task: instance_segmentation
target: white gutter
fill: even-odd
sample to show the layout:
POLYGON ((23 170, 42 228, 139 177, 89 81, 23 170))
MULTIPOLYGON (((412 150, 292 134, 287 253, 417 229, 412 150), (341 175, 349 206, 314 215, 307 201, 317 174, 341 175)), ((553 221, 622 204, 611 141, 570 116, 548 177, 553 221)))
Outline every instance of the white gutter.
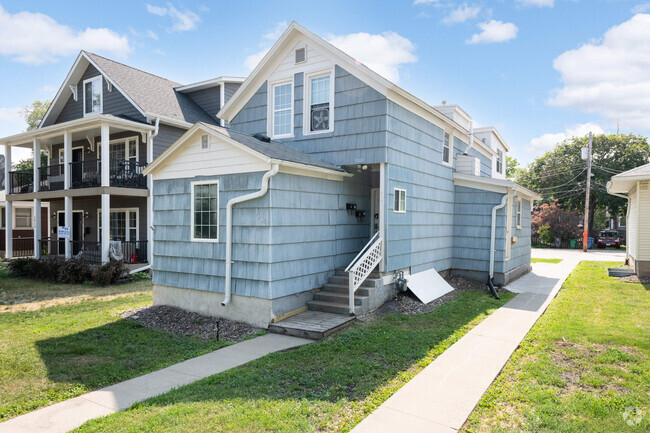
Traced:
POLYGON ((264 196, 268 192, 270 178, 276 175, 279 170, 279 164, 273 164, 271 170, 265 173, 262 179, 262 185, 260 190, 256 192, 233 198, 227 204, 226 213, 226 257, 225 280, 225 297, 222 303, 222 307, 228 305, 231 299, 231 283, 232 277, 231 273, 232 263, 232 207, 236 204, 251 200, 264 196))
POLYGON ((468 121, 470 122, 468 134, 469 134, 468 145, 464 152, 464 154, 468 154, 470 149, 473 147, 474 141, 474 137, 473 120, 468 121))
MULTIPOLYGON (((493 277, 494 271, 495 241, 496 223, 496 214, 499 209, 503 208, 506 204, 508 199, 515 196, 514 191, 503 196, 501 204, 497 205, 492 208, 491 234, 490 245, 490 252, 489 275, 489 281, 491 281, 493 277)), ((506 215, 507 218, 507 212, 506 215)))

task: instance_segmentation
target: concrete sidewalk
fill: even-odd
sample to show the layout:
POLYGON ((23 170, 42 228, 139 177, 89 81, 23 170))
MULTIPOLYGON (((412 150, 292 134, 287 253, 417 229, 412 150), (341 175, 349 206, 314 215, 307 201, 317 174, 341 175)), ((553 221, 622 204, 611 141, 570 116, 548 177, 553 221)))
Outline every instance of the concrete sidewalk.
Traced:
POLYGON ((290 336, 268 334, 263 336, 241 342, 151 373, 25 414, 0 424, 0 432, 5 433, 40 432, 57 433, 68 432, 89 420, 114 413, 126 409, 135 403, 164 393, 176 388, 241 365, 271 353, 297 347, 314 341, 290 336))
POLYGON ((519 294, 514 298, 474 328, 442 354, 351 431, 355 433, 405 432, 451 433, 459 430, 519 344, 556 295, 564 281, 581 260, 624 260, 624 255, 617 252, 596 254, 573 251, 545 250, 543 257, 564 259, 560 264, 535 263, 532 272, 510 284, 507 288, 519 294))

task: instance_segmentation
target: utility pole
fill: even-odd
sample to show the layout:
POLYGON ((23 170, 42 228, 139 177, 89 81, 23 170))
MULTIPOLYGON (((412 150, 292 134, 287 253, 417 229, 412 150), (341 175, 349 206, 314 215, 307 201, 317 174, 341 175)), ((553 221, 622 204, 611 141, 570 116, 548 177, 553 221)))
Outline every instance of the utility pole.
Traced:
POLYGON ((583 252, 587 252, 588 241, 589 233, 589 225, 590 203, 590 185, 591 179, 592 157, 592 134, 593 133, 589 132, 589 140, 587 150, 587 176, 586 189, 585 212, 584 221, 583 244, 583 252))

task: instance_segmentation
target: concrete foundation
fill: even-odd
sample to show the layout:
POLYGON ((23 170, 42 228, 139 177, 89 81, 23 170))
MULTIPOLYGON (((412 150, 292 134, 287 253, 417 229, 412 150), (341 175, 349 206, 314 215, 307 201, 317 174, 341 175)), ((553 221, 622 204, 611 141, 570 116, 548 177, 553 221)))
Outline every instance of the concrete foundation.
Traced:
MULTIPOLYGON (((506 285, 514 281, 532 270, 532 266, 529 262, 504 273, 502 272, 495 272, 493 279, 495 285, 506 285)), ((459 269, 452 269, 449 271, 451 275, 459 275, 475 281, 487 284, 488 275, 488 271, 479 271, 459 269)))
POLYGON ((638 277, 650 277, 650 261, 645 261, 633 259, 631 258, 632 261, 634 266, 633 266, 636 273, 638 277))

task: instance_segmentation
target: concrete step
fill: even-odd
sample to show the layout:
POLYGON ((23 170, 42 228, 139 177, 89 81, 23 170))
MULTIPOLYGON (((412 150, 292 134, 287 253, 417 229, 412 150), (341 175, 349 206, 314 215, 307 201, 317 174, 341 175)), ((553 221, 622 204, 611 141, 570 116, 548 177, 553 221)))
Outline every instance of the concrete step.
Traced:
MULTIPOLYGON (((328 292, 322 291, 314 294, 314 301, 321 301, 338 303, 347 306, 349 303, 349 297, 347 293, 328 292)), ((355 295, 355 306, 363 307, 367 307, 369 301, 367 296, 361 296, 355 295)))
MULTIPOLYGON (((340 276, 348 276, 348 272, 345 272, 345 268, 336 268, 335 271, 335 275, 340 276)), ((368 278, 381 278, 381 276, 377 268, 374 271, 369 274, 368 278)))
MULTIPOLYGON (((321 288, 322 292, 329 292, 345 294, 349 294, 349 286, 346 284, 337 284, 327 283, 321 288)), ((367 287, 361 286, 355 291, 355 296, 372 296, 376 289, 373 287, 367 287)))
MULTIPOLYGON (((377 288, 382 286, 383 282, 381 278, 368 278, 360 285, 363 287, 373 287, 377 288)), ((349 280, 347 275, 344 276, 340 275, 334 275, 329 277, 328 282, 334 284, 347 285, 349 280)))
MULTIPOLYGON (((315 301, 310 301, 307 303, 309 311, 319 311, 343 315, 349 315, 349 308, 346 302, 346 305, 337 302, 315 301)), ((355 312, 358 316, 358 314, 363 314, 369 312, 367 307, 360 306, 355 308, 355 312)))

